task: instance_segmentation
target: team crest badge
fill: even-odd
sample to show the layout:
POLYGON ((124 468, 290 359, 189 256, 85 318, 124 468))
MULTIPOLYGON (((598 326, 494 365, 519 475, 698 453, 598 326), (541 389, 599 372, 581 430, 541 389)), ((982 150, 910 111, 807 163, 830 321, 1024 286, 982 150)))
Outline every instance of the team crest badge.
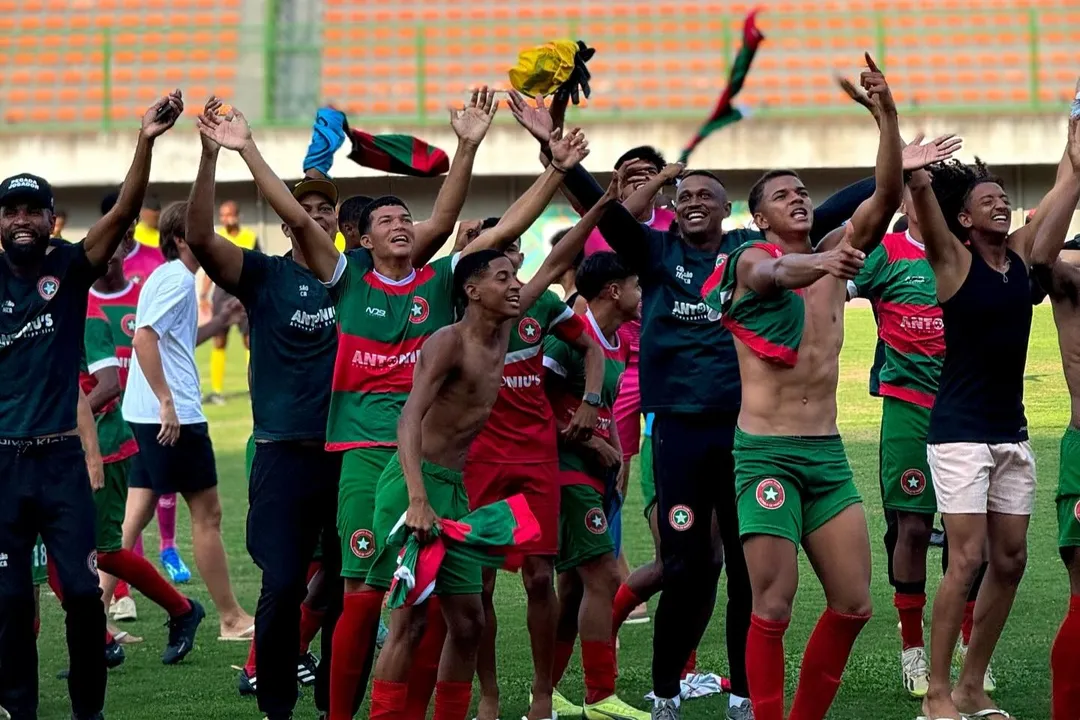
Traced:
POLYGON ((715 269, 721 269, 725 264, 728 258, 728 255, 722 253, 717 256, 715 263, 715 269))
POLYGON ((685 531, 692 527, 694 520, 694 513, 692 509, 685 505, 674 505, 669 512, 669 523, 672 528, 677 531, 685 531))
POLYGON ((350 548, 354 555, 361 559, 366 559, 371 557, 375 551, 374 537, 371 531, 364 529, 360 529, 353 533, 350 540, 350 548))
POLYGON ((122 331, 129 337, 133 337, 136 329, 135 314, 129 313, 124 316, 121 320, 122 331))
POLYGON ((926 487, 926 479, 924 473, 917 469, 909 469, 902 474, 901 479, 901 488, 907 495, 914 496, 922 495, 926 487))
POLYGON ((1074 506, 1074 515, 1078 522, 1080 522, 1080 499, 1074 506))
POLYGON ((424 322, 429 316, 429 306, 427 301, 423 298, 419 296, 414 296, 410 310, 409 320, 414 324, 419 324, 424 322))
POLYGON ((60 282, 58 278, 50 275, 42 277, 37 284, 37 289, 41 297, 47 301, 52 299, 56 294, 59 288, 60 282))
POLYGON ((764 509, 773 510, 780 508, 785 502, 785 494, 783 486, 776 479, 768 478, 761 481, 758 485, 756 491, 756 500, 764 509))
POLYGON ((592 508, 586 513, 585 520, 585 524, 588 530, 593 534, 600 535, 604 533, 608 528, 606 517, 602 509, 598 508, 592 508))
POLYGON ((518 333, 521 340, 527 343, 534 344, 541 338, 541 327, 538 321, 530 317, 523 317, 519 323, 518 328, 518 333))
POLYGON ((97 550, 91 550, 87 557, 86 564, 89 571, 96 576, 98 575, 97 556, 97 550))

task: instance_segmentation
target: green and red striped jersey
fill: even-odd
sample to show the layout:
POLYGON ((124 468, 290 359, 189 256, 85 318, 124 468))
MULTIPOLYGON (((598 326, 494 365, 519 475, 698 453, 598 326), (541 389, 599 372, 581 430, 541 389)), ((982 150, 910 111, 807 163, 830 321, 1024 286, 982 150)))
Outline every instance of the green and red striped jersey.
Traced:
POLYGON ((394 281, 374 271, 372 255, 366 249, 346 252, 346 266, 343 274, 329 289, 336 306, 338 344, 333 375, 326 443, 327 450, 340 451, 358 447, 397 447, 396 424, 413 383, 413 373, 422 345, 431 334, 454 321, 453 298, 453 272, 458 255, 441 258, 415 270, 402 280, 394 281))
MULTIPOLYGON (((87 395, 96 387, 97 381, 93 374, 106 367, 120 367, 109 319, 102 311, 91 302, 88 307, 84 332, 83 361, 80 370, 80 386, 87 395)), ((95 414, 100 449, 103 463, 114 463, 127 459, 138 452, 138 447, 128 424, 123 420, 120 410, 120 401, 119 397, 109 402, 95 414)))
POLYGON ((858 276, 848 284, 848 296, 868 298, 873 304, 878 326, 878 335, 885 348, 884 362, 879 372, 879 393, 927 408, 933 407, 945 352, 944 325, 942 312, 937 301, 935 276, 926 255, 924 246, 907 232, 887 234, 880 245, 871 252, 858 276))
POLYGON ((500 390, 487 422, 470 447, 468 462, 497 463, 525 463, 554 461, 557 457, 557 438, 553 412, 543 386, 543 360, 545 339, 552 335, 563 340, 575 340, 585 329, 585 322, 550 290, 543 293, 537 301, 516 323, 511 331, 500 390))
POLYGON ((121 390, 125 389, 132 355, 132 342, 135 330, 135 316, 141 285, 130 280, 126 288, 114 293, 104 293, 91 288, 89 294, 88 305, 99 309, 108 319, 115 345, 115 355, 119 361, 119 371, 121 390))
POLYGON ((717 266, 702 288, 702 296, 709 307, 721 313, 721 321, 735 337, 763 360, 787 367, 796 366, 805 322, 805 309, 801 291, 783 290, 773 295, 763 296, 747 288, 739 299, 734 299, 737 282, 736 272, 739 259, 747 249, 756 248, 764 250, 775 257, 781 257, 785 252, 773 243, 751 241, 739 247, 726 258, 720 256, 717 266))
MULTIPOLYGON (((553 409, 557 417, 568 423, 580 405, 585 391, 585 376, 584 353, 552 335, 545 339, 543 364, 548 370, 563 379, 554 385, 551 399, 553 409)), ((605 358, 605 369, 595 435, 607 441, 612 436, 614 420, 612 411, 630 353, 629 345, 618 338, 613 346, 600 330, 590 310, 585 313, 585 331, 602 346, 605 358)), ((560 481, 562 485, 590 485, 603 495, 606 491, 606 477, 597 475, 594 467, 577 449, 564 445, 559 445, 559 459, 560 481)))

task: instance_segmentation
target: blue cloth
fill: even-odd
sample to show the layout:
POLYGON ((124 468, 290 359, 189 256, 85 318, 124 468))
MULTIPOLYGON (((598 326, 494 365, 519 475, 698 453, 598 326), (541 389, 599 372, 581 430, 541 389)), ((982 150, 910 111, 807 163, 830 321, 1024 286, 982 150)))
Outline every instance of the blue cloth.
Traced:
POLYGON ((644 435, 650 438, 652 437, 652 433, 653 423, 655 415, 654 413, 646 413, 644 435))
POLYGON ((607 515, 609 532, 614 545, 614 554, 617 560, 621 553, 621 532, 622 528, 621 519, 621 514, 623 499, 616 491, 609 500, 605 509, 605 514, 607 515))
POLYGON ((346 117, 344 113, 329 107, 324 107, 317 111, 312 134, 312 138, 304 160, 303 170, 315 169, 328 176, 333 163, 333 158, 336 151, 342 147, 346 138, 346 117))

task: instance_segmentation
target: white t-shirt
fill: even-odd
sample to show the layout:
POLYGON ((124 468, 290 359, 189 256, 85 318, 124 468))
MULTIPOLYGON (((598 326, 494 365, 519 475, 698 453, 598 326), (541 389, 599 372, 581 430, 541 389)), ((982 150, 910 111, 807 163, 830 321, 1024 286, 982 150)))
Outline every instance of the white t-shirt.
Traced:
MULTIPOLYGON (((173 260, 157 268, 145 282, 140 294, 135 319, 136 329, 149 327, 159 336, 158 343, 165 379, 172 393, 177 416, 181 425, 207 422, 201 408, 200 381, 194 357, 198 326, 198 313, 194 274, 179 260, 173 260)), ((150 387, 141 368, 137 352, 133 351, 132 360, 123 401, 122 412, 124 419, 131 423, 160 424, 160 403, 150 387)))

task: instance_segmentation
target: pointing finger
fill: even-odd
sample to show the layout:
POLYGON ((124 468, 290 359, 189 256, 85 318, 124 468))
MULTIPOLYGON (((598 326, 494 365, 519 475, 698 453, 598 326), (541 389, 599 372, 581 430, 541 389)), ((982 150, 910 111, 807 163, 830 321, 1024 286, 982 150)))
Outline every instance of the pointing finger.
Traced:
POLYGON ((880 69, 871 56, 869 52, 865 52, 864 55, 867 66, 871 72, 877 73, 881 73, 880 69))

